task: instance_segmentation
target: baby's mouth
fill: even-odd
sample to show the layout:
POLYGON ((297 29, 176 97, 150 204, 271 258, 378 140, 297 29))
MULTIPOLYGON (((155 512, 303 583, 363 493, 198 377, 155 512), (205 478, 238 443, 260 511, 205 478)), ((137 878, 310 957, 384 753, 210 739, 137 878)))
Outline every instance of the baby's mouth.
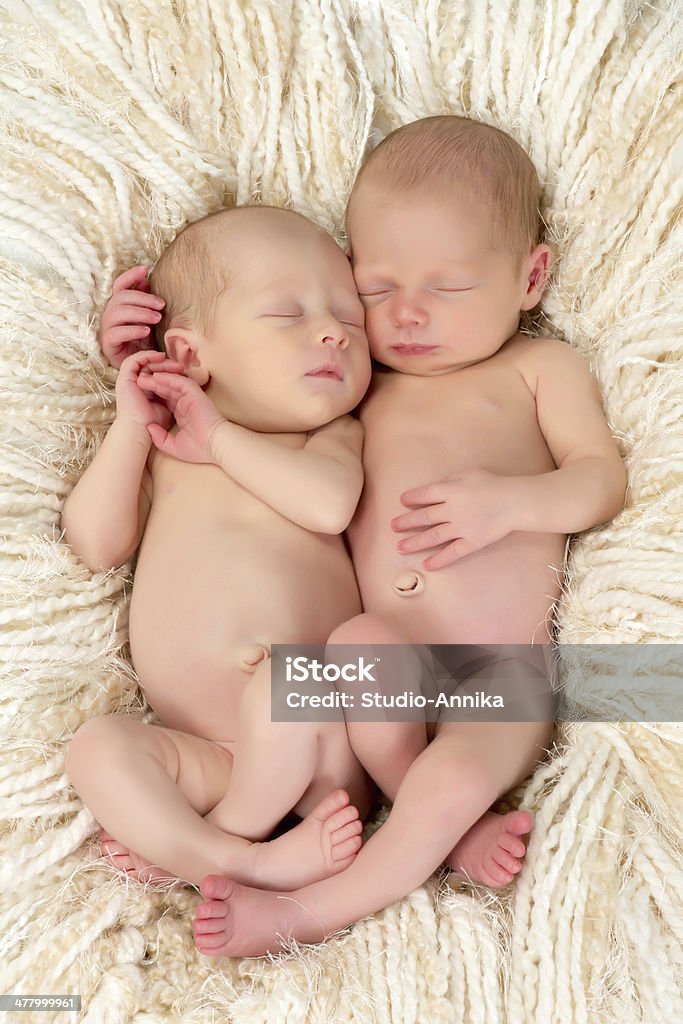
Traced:
POLYGON ((344 381, 344 373, 342 368, 340 365, 332 363, 326 363, 307 373, 306 376, 321 377, 325 378, 336 379, 340 381, 344 381))
POLYGON ((433 351, 439 346, 431 345, 425 345, 404 343, 400 343, 392 346, 393 350, 400 354, 411 355, 416 355, 428 353, 433 351))

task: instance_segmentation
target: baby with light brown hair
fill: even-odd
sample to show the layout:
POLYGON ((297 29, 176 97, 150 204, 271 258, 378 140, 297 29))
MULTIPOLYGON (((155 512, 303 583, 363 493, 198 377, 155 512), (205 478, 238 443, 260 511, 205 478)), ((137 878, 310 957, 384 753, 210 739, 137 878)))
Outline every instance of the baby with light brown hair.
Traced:
MULTIPOLYGON (((336 625, 361 612, 357 583, 341 536, 355 509, 363 485, 361 424, 349 415, 368 387, 370 364, 362 310, 347 258, 331 237, 298 213, 265 207, 244 207, 214 215, 185 228, 160 259, 153 280, 167 300, 162 326, 165 351, 131 351, 131 336, 111 339, 119 366, 116 417, 91 465, 66 500, 62 521, 68 543, 93 571, 117 568, 138 553, 130 610, 130 645, 140 684, 162 725, 147 725, 128 715, 99 715, 78 728, 67 753, 66 772, 102 827, 102 850, 116 866, 138 879, 177 877, 197 885, 208 872, 227 872, 253 885, 290 887, 343 870, 355 857, 373 788, 351 749, 343 719, 335 723, 272 723, 270 713, 270 644, 275 643, 324 643, 336 625), (285 834, 265 842, 292 808, 305 820, 285 834)), ((138 316, 141 306, 130 306, 127 315, 138 316)))
MULTIPOLYGON (((540 188, 535 169, 525 151, 505 132, 466 118, 443 116, 416 121, 390 134, 367 159, 354 186, 346 212, 354 278, 365 309, 365 325, 376 372, 361 408, 365 487, 348 535, 364 611, 333 631, 331 644, 541 645, 549 645, 552 607, 559 594, 567 535, 608 521, 622 508, 626 483, 625 469, 602 410, 598 384, 578 352, 556 338, 526 336, 519 331, 520 316, 538 305, 549 276, 550 247, 541 241, 540 188)), ((442 862, 488 884, 506 884, 519 868, 532 816, 523 810, 500 816, 488 810, 496 799, 523 780, 544 755, 552 732, 552 721, 466 721, 448 715, 436 722, 347 722, 353 752, 393 802, 391 814, 343 873, 281 894, 248 887, 223 874, 206 877, 194 925, 197 947, 209 955, 256 955, 279 950, 288 939, 312 942, 392 903, 425 881, 442 862)), ((510 679, 530 677, 529 660, 512 658, 507 666, 510 679)), ((470 690, 477 686, 476 672, 464 681, 470 690)))

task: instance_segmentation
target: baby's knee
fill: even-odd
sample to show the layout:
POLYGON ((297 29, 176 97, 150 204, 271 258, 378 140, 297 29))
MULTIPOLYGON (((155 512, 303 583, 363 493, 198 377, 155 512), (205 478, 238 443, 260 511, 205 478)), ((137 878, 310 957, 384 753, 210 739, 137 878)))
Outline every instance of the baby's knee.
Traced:
POLYGON ((407 749, 419 752, 426 746, 426 728, 424 722, 381 721, 376 722, 348 721, 346 725, 347 732, 352 749, 372 750, 376 756, 388 761, 402 758, 407 749))
POLYGON ((437 818, 445 822, 457 820, 465 807, 470 807, 481 815, 502 793, 499 776, 488 761, 473 752, 460 749, 448 761, 447 771, 442 760, 427 758, 411 765, 412 781, 417 790, 428 794, 429 805, 437 818))
POLYGON ((328 640, 328 644, 392 644, 401 643, 403 639, 396 631, 379 616, 372 613, 363 613, 343 623, 333 631, 328 640))
POLYGON ((89 719, 78 728, 69 744, 65 762, 65 772, 74 783, 84 772, 91 773, 93 769, 101 760, 103 751, 108 748, 112 737, 117 730, 113 720, 115 716, 103 715, 89 719))

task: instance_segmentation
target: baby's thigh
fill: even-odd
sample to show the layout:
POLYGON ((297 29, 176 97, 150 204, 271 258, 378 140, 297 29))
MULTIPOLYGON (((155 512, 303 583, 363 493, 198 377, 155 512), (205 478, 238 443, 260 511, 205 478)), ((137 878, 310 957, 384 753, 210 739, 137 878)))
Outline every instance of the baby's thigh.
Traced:
POLYGON ((67 771, 77 787, 79 777, 95 774, 105 782, 107 778, 106 762, 128 765, 130 772, 139 772, 143 776, 140 759, 148 755, 155 759, 178 786, 194 810, 203 816, 211 810, 227 792, 232 771, 232 756, 228 745, 176 730, 144 723, 129 715, 116 714, 96 717, 85 722, 77 731, 71 743, 67 759, 67 771))

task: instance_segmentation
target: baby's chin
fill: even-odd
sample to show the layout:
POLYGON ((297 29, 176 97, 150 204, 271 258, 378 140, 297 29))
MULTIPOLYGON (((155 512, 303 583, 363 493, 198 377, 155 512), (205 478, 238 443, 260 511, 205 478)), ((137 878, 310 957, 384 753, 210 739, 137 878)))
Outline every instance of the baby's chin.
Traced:
POLYGON ((318 429, 345 414, 350 413, 355 406, 347 407, 346 403, 341 407, 336 403, 315 402, 306 404, 314 407, 301 408, 296 414, 264 417, 250 417, 242 418, 238 425, 259 433, 280 434, 302 434, 318 429))

